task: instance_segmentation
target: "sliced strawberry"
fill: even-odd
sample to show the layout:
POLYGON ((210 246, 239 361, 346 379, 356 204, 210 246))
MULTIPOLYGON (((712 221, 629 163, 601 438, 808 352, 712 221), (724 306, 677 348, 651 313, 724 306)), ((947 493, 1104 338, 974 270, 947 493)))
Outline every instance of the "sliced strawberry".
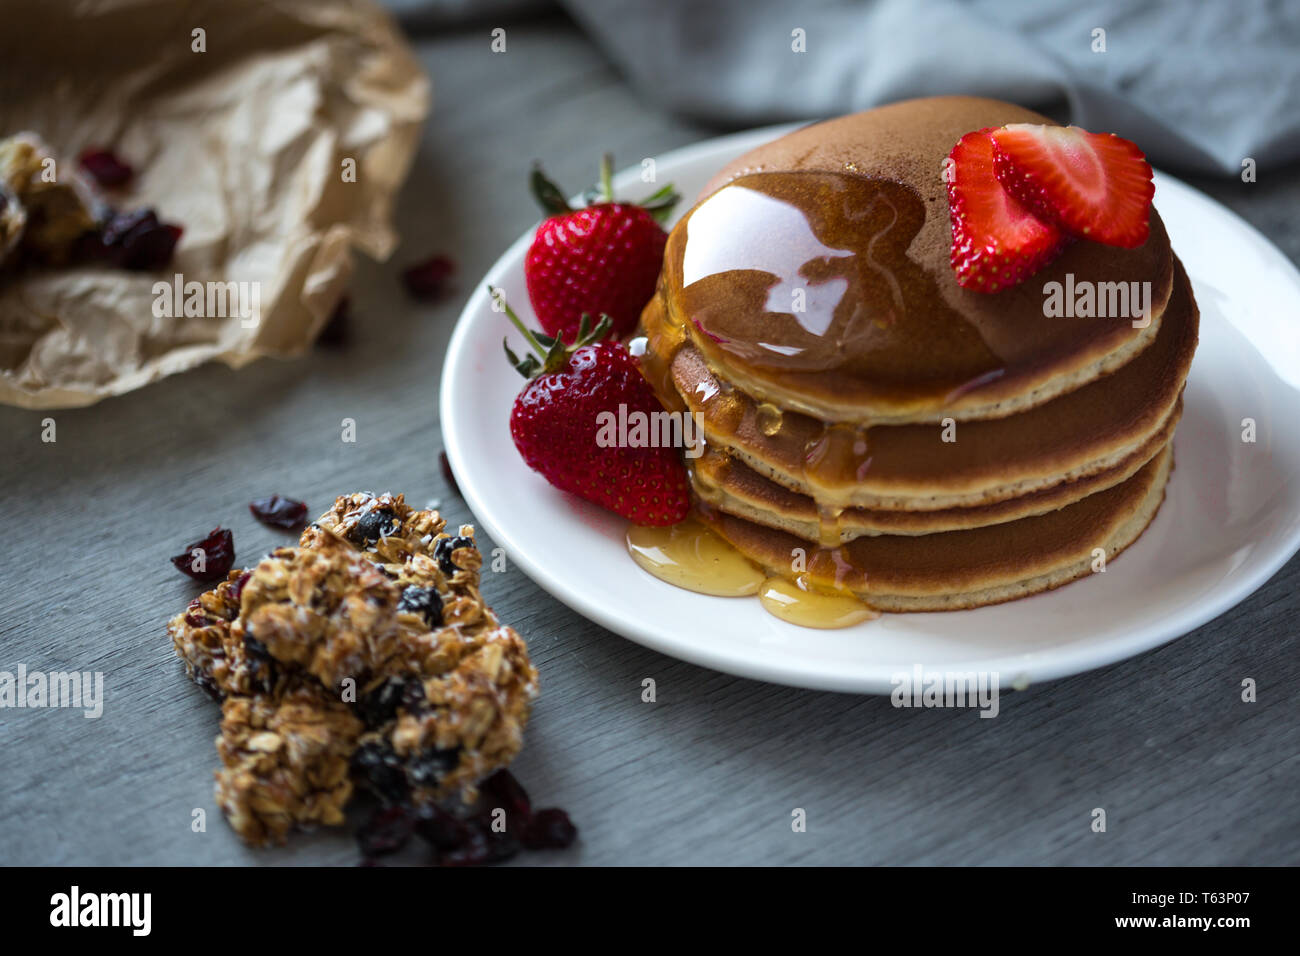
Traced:
POLYGON ((1109 245, 1130 248, 1142 245, 1149 236, 1150 205, 1154 192, 1151 167, 1135 143, 1113 134, 1092 133, 1075 126, 1065 127, 1014 123, 993 132, 995 176, 1009 192, 1041 216, 1053 222, 1072 235, 1109 245))
POLYGON ((968 134, 960 140, 949 155, 947 183, 953 241, 950 259, 960 286, 977 291, 991 293, 1019 283, 1056 257, 1067 240, 1057 227, 1041 220, 1031 211, 1007 193, 994 174, 993 145, 990 128, 968 134))

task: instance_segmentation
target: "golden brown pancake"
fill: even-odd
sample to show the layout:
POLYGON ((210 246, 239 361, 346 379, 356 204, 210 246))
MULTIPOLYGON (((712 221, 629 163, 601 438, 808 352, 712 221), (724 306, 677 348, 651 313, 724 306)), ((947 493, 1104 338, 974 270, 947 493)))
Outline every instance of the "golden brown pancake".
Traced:
POLYGON ((936 422, 945 416, 961 420, 1014 414, 1074 389, 1126 363, 1154 340, 1172 285, 1172 264, 1167 234, 1153 209, 1150 239, 1135 251, 1080 240, 1028 281, 991 295, 959 288, 949 261, 951 237, 942 163, 959 138, 972 130, 1014 122, 1049 123, 1047 118, 1010 104, 964 96, 909 101, 807 127, 754 150, 724 168, 669 236, 657 304, 680 342, 689 338, 716 375, 759 399, 827 421, 877 423, 936 422), (1070 274, 1076 283, 1150 283, 1151 323, 1135 329, 1130 316, 1054 321, 1044 318, 1045 283, 1066 281, 1070 274))
POLYGON ((818 548, 801 539, 713 509, 701 508, 701 518, 742 553, 770 573, 807 582, 813 589, 854 593, 876 609, 898 612, 956 610, 1003 602, 1058 587, 1092 572, 1097 549, 1103 549, 1108 562, 1137 538, 1152 520, 1162 501, 1173 458, 1172 443, 1128 480, 1060 509, 1041 515, 987 527, 919 536, 863 536, 837 548, 818 548))
MULTIPOLYGON (((826 505, 882 510, 958 510, 970 519, 985 505, 1043 492, 1060 484, 1074 487, 1075 494, 1054 507, 1110 485, 1089 480, 1111 475, 1110 484, 1128 476, 1166 441, 1176 419, 1173 413, 1196 348, 1199 318, 1186 273, 1177 261, 1173 295, 1155 342, 1117 371, 1017 415, 956 425, 954 442, 943 442, 939 425, 888 425, 862 428, 830 426, 800 413, 779 411, 718 380, 698 351, 688 344, 675 354, 669 372, 670 401, 695 413, 711 448, 727 450, 761 475, 826 505)), ((944 522, 920 518, 892 523, 865 519, 863 528, 902 527, 945 531, 944 522)), ((658 347, 659 315, 648 309, 644 321, 652 350, 658 347)))
POLYGON ((819 507, 815 499, 767 479, 732 455, 709 448, 691 466, 691 480, 696 496, 707 505, 759 524, 827 545, 845 542, 866 534, 919 535, 998 524, 1055 510, 1125 481, 1163 450, 1171 439, 1182 412, 1181 398, 1159 431, 1118 464, 1100 472, 992 504, 924 511, 883 510, 852 507, 846 509, 819 507))

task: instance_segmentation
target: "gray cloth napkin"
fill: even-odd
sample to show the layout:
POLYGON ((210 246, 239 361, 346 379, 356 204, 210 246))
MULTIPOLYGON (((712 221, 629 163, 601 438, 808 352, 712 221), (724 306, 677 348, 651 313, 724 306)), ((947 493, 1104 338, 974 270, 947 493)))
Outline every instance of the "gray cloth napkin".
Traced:
POLYGON ((1247 156, 1264 168, 1300 159, 1300 3, 1259 0, 1198 2, 1104 0, 1083 4, 1069 0, 895 0, 783 3, 772 0, 657 0, 563 0, 566 6, 645 93, 675 110, 731 125, 834 115, 908 97, 957 93, 985 95, 1034 106, 1066 98, 1071 122, 1089 129, 1112 131, 1136 141, 1157 165, 1203 173, 1238 175, 1247 156), (792 52, 794 29, 805 30, 806 53, 792 52), (1094 52, 1094 29, 1105 30, 1105 52, 1094 52))
MULTIPOLYGON (((734 127, 793 119, 826 117, 908 97, 960 93, 990 96, 1032 107, 1067 102, 1070 121, 1088 129, 1112 131, 1136 141, 1156 165, 1193 172, 1238 176, 1247 157, 1263 169, 1300 159, 1300 2, 1296 0, 877 0, 809 0, 799 3, 770 0, 559 0, 645 95, 675 111, 734 127), (806 53, 793 52, 794 30, 804 30, 806 53), (1105 30, 1105 52, 1094 52, 1096 29, 1105 30)), ((406 10, 420 3, 463 8, 464 0, 388 0, 406 10)), ((497 9, 534 6, 493 0, 497 9)))

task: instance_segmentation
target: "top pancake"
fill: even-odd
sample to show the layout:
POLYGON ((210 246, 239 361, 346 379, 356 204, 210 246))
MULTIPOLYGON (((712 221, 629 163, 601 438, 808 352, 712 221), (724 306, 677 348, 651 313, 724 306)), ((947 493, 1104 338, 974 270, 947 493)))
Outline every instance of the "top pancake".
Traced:
POLYGON ((1153 209, 1150 239, 1133 251, 1080 240, 1026 282, 992 295, 960 289, 949 262, 951 238, 943 162, 959 138, 970 131, 1017 122, 1050 123, 1045 117, 1009 104, 978 98, 948 97, 904 102, 804 128, 740 157, 721 171, 669 237, 657 303, 672 324, 687 334, 715 373, 757 398, 829 421, 893 423, 1000 417, 1025 410, 1118 368, 1153 341, 1172 286, 1172 259, 1164 226, 1153 209), (1045 284, 1068 280, 1078 283, 1150 283, 1151 323, 1135 329, 1130 315, 1101 318, 1049 318, 1044 316, 1045 284))

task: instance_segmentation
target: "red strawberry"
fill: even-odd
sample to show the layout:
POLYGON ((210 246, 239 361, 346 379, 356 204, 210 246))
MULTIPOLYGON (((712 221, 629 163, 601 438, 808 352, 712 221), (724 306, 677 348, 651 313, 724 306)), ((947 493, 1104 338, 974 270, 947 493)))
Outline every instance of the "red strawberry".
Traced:
POLYGON ((960 286, 977 291, 991 293, 1019 283, 1053 259, 1063 247, 1065 238, 1054 225, 1042 221, 1005 191, 994 175, 992 142, 989 128, 967 134, 958 142, 949 155, 947 182, 953 243, 950 258, 960 286))
POLYGON ((584 314, 573 344, 526 329, 497 289, 490 290, 535 353, 521 360, 505 345, 508 359, 529 381, 514 401, 510 422, 512 438, 525 463, 556 487, 609 509, 640 525, 672 525, 684 520, 691 504, 687 476, 678 452, 670 447, 601 447, 602 412, 619 416, 619 406, 624 404, 629 419, 636 411, 649 415, 663 410, 635 359, 621 343, 601 341, 611 328, 608 316, 602 316, 594 330, 584 314))
POLYGON ((1013 123, 991 133, 995 151, 994 172, 1006 190, 1041 216, 1073 235, 1109 245, 1132 248, 1142 245, 1149 236, 1150 205, 1154 192, 1151 167, 1135 143, 1115 135, 1092 133, 1075 126, 1066 127, 1013 123))
POLYGON ((609 315, 616 336, 625 336, 635 328, 641 311, 654 293, 667 236, 655 217, 666 215, 678 198, 669 184, 639 204, 614 202, 611 183, 612 159, 607 154, 602 161, 600 190, 588 192, 588 206, 576 210, 570 207, 557 187, 536 167, 532 176, 533 192, 549 216, 539 227, 524 264, 529 299, 543 329, 550 336, 572 341, 584 311, 609 315))

